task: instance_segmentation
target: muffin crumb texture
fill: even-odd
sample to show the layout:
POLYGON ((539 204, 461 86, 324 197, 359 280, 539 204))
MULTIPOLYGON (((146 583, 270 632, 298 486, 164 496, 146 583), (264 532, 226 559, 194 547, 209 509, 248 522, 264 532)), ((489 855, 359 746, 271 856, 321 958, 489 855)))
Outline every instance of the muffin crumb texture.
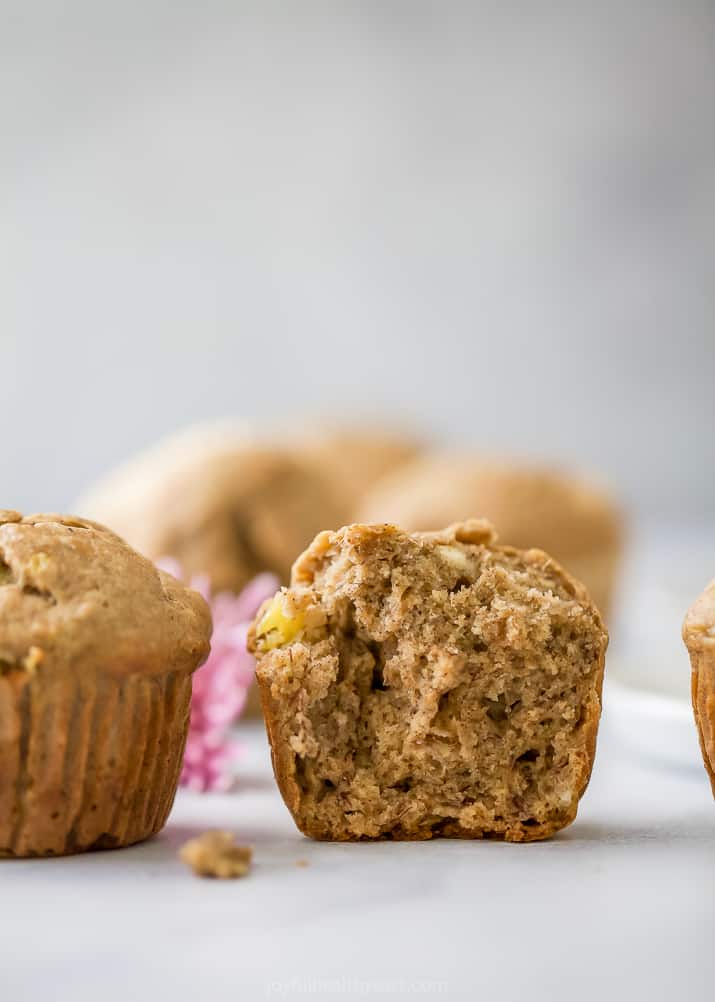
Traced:
POLYGON ((439 532, 409 534, 391 525, 356 525, 320 534, 294 566, 291 587, 263 607, 248 640, 259 659, 257 668, 278 784, 299 828, 310 837, 335 840, 424 839, 439 836, 527 841, 548 837, 572 821, 593 767, 607 633, 587 591, 544 553, 497 546, 489 523, 473 520, 439 532))
POLYGON ((252 848, 237 845, 234 835, 228 831, 211 830, 185 843, 180 850, 180 857, 193 871, 197 876, 224 879, 234 879, 245 876, 249 872, 252 858, 252 848))

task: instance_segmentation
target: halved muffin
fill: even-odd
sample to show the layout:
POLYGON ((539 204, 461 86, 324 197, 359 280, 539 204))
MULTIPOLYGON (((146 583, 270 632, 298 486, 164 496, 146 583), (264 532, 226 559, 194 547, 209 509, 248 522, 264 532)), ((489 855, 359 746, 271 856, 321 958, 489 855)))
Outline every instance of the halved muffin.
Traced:
POLYGON ((436 533, 407 533, 392 525, 355 525, 319 535, 294 566, 291 585, 262 607, 248 639, 259 660, 257 670, 278 785, 299 829, 318 839, 422 839, 440 836, 528 841, 547 837, 573 821, 594 760, 607 632, 585 589, 541 551, 497 546, 489 523, 473 520, 436 533))

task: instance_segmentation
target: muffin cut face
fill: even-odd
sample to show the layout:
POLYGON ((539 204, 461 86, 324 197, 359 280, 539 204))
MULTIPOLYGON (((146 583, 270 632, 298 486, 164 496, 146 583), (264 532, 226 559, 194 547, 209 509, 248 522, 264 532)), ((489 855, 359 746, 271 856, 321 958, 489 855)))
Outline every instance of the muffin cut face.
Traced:
POLYGON ((278 784, 300 830, 319 839, 425 839, 436 835, 526 841, 547 837, 573 820, 593 763, 607 633, 586 592, 542 552, 497 547, 489 524, 473 520, 438 533, 408 534, 390 525, 353 525, 334 533, 322 533, 294 566, 292 584, 261 610, 248 641, 260 658, 257 669, 278 784))

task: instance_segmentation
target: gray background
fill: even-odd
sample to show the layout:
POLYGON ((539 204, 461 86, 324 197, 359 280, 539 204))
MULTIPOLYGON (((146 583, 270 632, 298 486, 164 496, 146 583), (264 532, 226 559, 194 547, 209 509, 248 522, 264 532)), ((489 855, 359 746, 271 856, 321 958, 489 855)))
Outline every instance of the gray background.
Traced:
MULTIPOLYGON (((604 472, 634 511, 633 558, 618 643, 609 652, 608 681, 647 678, 685 696, 690 672, 679 634, 684 609, 715 572, 715 2, 636 0, 550 3, 342 3, 194 0, 0 0, 0 507, 64 509, 92 477, 153 439, 195 419, 232 414, 278 419, 293 412, 393 414, 444 440, 559 459, 604 472)), ((284 984, 280 998, 306 997, 290 979, 338 976, 449 976, 449 997, 484 998, 674 999, 713 1000, 712 805, 703 769, 670 771, 619 747, 617 729, 669 755, 675 718, 695 744, 689 716, 617 716, 615 700, 604 716, 597 771, 577 825, 558 840, 529 848, 464 843, 362 847, 298 843, 265 772, 243 763, 239 796, 202 798, 183 792, 166 837, 121 854, 89 854, 62 862, 26 861, 3 870, 2 997, 125 1000, 134 996, 240 1000, 284 984), (208 887, 179 872, 176 843, 208 825, 233 829, 256 848, 256 873, 241 888, 208 887)))
POLYGON ((445 440, 560 459, 604 472, 638 514, 674 520, 706 520, 715 510, 715 400, 715 3, 471 4, 166 3, 159 1, 44 3, 0 3, 0 361, 4 439, 0 507, 65 508, 89 479, 155 437, 198 418, 235 414, 265 418, 301 411, 398 416, 445 440))

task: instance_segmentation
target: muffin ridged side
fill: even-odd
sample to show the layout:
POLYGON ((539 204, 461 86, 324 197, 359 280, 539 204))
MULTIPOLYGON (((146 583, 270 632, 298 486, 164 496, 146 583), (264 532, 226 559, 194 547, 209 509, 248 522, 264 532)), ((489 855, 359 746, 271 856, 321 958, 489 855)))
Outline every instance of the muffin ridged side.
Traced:
POLYGON ((21 857, 73 854, 91 849, 116 848, 136 843, 160 831, 166 821, 176 790, 189 719, 191 675, 183 671, 150 678, 135 675, 117 679, 100 674, 48 685, 39 677, 22 680, 0 678, 0 718, 4 723, 0 742, 0 780, 5 794, 0 802, 0 855, 21 857))
POLYGON ((171 807, 178 782, 189 720, 192 672, 207 658, 211 629, 210 613, 203 599, 151 564, 110 531, 86 520, 50 515, 23 518, 16 512, 0 512, 0 851, 0 856, 22 857, 70 854, 93 849, 122 847, 144 839, 161 830, 171 807))

